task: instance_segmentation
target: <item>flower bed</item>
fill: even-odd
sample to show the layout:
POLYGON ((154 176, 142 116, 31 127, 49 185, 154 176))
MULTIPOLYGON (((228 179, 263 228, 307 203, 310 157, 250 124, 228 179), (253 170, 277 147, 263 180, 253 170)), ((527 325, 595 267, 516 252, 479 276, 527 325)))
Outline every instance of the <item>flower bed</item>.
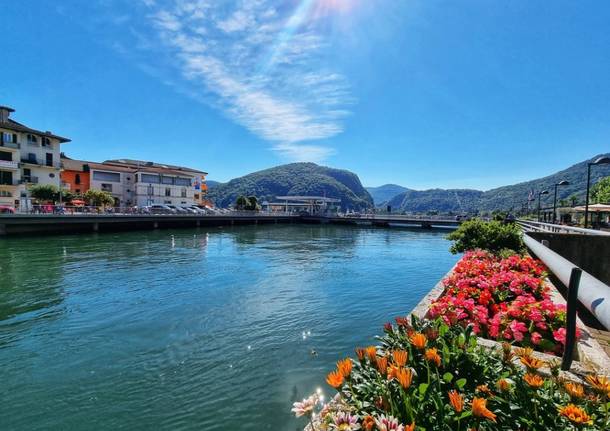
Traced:
POLYGON ((475 333, 482 337, 499 341, 507 341, 516 345, 531 347, 544 352, 562 355, 565 343, 565 305, 553 303, 550 298, 549 288, 545 281, 546 274, 542 264, 528 256, 513 255, 506 258, 501 258, 483 251, 472 251, 466 253, 458 263, 450 275, 443 280, 445 288, 444 294, 430 305, 428 316, 432 318, 440 318, 449 325, 472 326, 475 333))
POLYGON ((568 381, 559 374, 558 361, 544 362, 534 356, 532 349, 521 349, 515 357, 509 343, 504 343, 501 349, 490 351, 479 346, 472 326, 448 325, 442 319, 422 320, 413 317, 397 319, 397 325, 387 324, 379 345, 356 349, 357 359, 345 359, 337 362, 337 369, 328 375, 327 383, 338 391, 338 396, 316 415, 318 399, 315 395, 301 403, 295 403, 294 411, 299 416, 306 416, 313 422, 309 427, 321 430, 411 431, 418 430, 571 430, 575 429, 606 430, 609 425, 610 380, 602 376, 588 375, 585 382, 568 381))

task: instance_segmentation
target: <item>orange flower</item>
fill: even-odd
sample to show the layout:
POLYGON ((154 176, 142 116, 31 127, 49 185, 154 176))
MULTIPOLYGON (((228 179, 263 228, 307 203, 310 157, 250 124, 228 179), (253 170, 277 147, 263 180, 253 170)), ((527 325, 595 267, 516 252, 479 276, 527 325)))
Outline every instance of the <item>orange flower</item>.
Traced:
POLYGON ((559 409, 560 415, 564 416, 572 422, 576 424, 592 424, 593 422, 590 416, 582 409, 578 407, 573 404, 568 404, 568 405, 559 409))
POLYGON ((464 400, 463 396, 456 391, 452 390, 448 392, 450 403, 453 408, 457 413, 462 413, 464 404, 464 400))
POLYGON ((441 358, 438 354, 436 348, 426 349, 425 354, 426 360, 430 361, 428 362, 432 362, 438 367, 439 367, 441 363, 441 358))
POLYGON ((610 379, 604 376, 596 375, 587 375, 586 378, 587 382, 600 394, 610 394, 610 379))
POLYGON ((355 349, 357 355, 359 360, 361 361, 364 359, 366 352, 364 348, 359 347, 355 349))
POLYGON ((484 385, 478 385, 475 390, 478 392, 480 392, 488 395, 492 395, 492 392, 486 384, 482 384, 484 385))
POLYGON ((347 377, 350 375, 352 368, 352 364, 351 359, 347 358, 343 360, 338 362, 337 363, 337 368, 339 372, 343 377, 347 377))
POLYGON ((404 367, 405 366, 408 359, 408 352, 403 350, 396 350, 392 352, 393 358, 395 364, 400 367, 404 367))
POLYGON ((365 416, 362 422, 362 426, 365 431, 372 431, 375 426, 375 421, 373 417, 369 415, 365 416))
POLYGON ((528 369, 528 371, 532 372, 544 366, 544 362, 535 358, 532 356, 521 356, 520 359, 521 363, 528 369))
POLYGON ((414 422, 409 425, 405 425, 404 427, 404 431, 414 431, 415 429, 415 424, 414 422))
POLYGON ((344 376, 338 371, 333 371, 328 374, 326 380, 329 385, 337 389, 338 388, 343 384, 344 380, 344 376))
POLYGON ((384 357, 378 358, 376 363, 378 371, 383 375, 385 375, 387 371, 388 358, 385 355, 384 357))
POLYGON ((582 398, 584 395, 584 387, 581 385, 577 383, 568 382, 564 382, 563 386, 565 390, 571 397, 576 398, 582 398))
POLYGON ((408 389, 411 386, 413 374, 412 370, 409 368, 400 368, 396 373, 396 378, 404 389, 408 389))
POLYGON ((496 384, 497 387, 500 391, 505 392, 509 390, 511 386, 511 383, 506 379, 502 378, 498 380, 496 384))
POLYGON ((521 358, 524 357, 528 357, 532 356, 533 352, 533 349, 528 347, 529 348, 517 348, 516 351, 516 355, 521 358))
POLYGON ((370 361, 373 363, 376 361, 377 350, 375 346, 369 346, 366 348, 366 352, 368 356, 370 361))
POLYGON ((410 342, 418 349, 422 350, 426 347, 427 341, 427 339, 425 335, 421 333, 415 333, 410 336, 410 342))
POLYGON ((514 355, 510 344, 506 342, 502 342, 503 359, 506 363, 507 362, 511 361, 514 355))
POLYGON ((388 369, 387 375, 387 379, 390 380, 397 377, 398 372, 400 369, 400 368, 394 365, 390 365, 388 369))
POLYGON ((544 383, 544 379, 538 375, 536 374, 526 373, 523 378, 526 383, 531 387, 535 389, 541 388, 544 383))
POLYGON ((487 400, 483 398, 474 397, 472 403, 472 412, 474 416, 491 420, 491 421, 496 422, 496 416, 494 413, 487 409, 486 404, 487 400))

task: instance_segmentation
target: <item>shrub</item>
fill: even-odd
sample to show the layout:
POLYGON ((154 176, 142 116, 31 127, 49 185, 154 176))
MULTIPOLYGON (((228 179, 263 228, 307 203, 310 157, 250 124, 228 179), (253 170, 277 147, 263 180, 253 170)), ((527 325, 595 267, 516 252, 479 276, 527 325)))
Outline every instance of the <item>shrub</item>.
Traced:
POLYGON ((477 345, 477 338, 470 328, 451 327, 439 321, 396 318, 396 325, 387 324, 379 345, 356 349, 357 359, 348 358, 337 362, 337 369, 328 375, 327 381, 339 394, 337 399, 322 408, 318 415, 313 411, 320 398, 314 396, 296 404, 293 410, 297 416, 316 417, 318 421, 311 429, 322 430, 408 431, 475 430, 606 430, 608 415, 606 408, 610 381, 603 376, 587 375, 588 386, 559 378, 558 362, 548 363, 537 358, 528 349, 522 349, 515 355, 508 343, 492 351, 477 345))
POLYGON ((505 223, 497 221, 492 221, 486 222, 479 219, 474 219, 465 222, 456 230, 449 234, 447 238, 454 242, 449 250, 454 254, 477 249, 487 250, 495 254, 506 253, 506 250, 511 250, 517 253, 521 253, 525 250, 521 232, 519 226, 513 223, 505 223))

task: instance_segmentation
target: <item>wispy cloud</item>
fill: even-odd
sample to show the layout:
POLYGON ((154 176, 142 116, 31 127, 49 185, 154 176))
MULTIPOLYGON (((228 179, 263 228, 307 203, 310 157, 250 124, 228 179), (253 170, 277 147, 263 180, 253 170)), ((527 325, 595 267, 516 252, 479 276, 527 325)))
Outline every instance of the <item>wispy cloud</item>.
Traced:
POLYGON ((178 70, 182 80, 188 83, 193 97, 209 101, 226 115, 258 136, 270 142, 272 150, 290 160, 319 161, 334 153, 334 149, 310 141, 321 141, 341 133, 351 100, 346 79, 322 63, 320 53, 327 45, 315 22, 315 5, 319 0, 286 1, 282 2, 267 0, 243 0, 228 2, 213 0, 142 0, 148 28, 141 30, 160 43, 153 46, 163 46, 164 55, 178 70))

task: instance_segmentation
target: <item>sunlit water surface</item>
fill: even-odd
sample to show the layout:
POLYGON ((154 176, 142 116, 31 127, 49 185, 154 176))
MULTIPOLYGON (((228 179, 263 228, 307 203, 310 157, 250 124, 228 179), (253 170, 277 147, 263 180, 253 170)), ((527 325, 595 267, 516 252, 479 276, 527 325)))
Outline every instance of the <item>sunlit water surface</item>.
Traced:
POLYGON ((302 430, 304 423, 291 417, 291 403, 320 387, 330 395, 323 378, 338 358, 353 353, 354 346, 372 343, 386 321, 408 312, 455 262, 441 231, 305 226, 246 227, 0 239, 0 430, 271 430, 302 430))

